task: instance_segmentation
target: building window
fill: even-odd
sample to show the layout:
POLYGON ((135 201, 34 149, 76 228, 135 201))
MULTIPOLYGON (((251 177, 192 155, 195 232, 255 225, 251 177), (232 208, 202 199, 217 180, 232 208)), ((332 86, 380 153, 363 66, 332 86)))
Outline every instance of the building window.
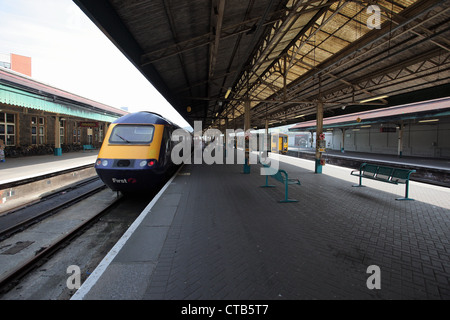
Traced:
POLYGON ((90 126, 88 129, 87 127, 87 134, 88 140, 88 144, 92 145, 93 143, 93 130, 90 126))
POLYGON ((32 117, 31 120, 31 143, 34 145, 39 144, 41 145, 45 143, 45 131, 44 127, 45 123, 45 119, 42 117, 32 117))
POLYGON ((44 134, 44 128, 43 126, 39 126, 39 144, 41 144, 41 145, 45 143, 44 134))
POLYGON ((31 129, 31 135, 32 141, 30 142, 34 145, 37 144, 37 128, 36 126, 32 126, 31 129))
POLYGON ((65 143, 64 136, 65 126, 65 122, 64 120, 60 120, 60 130, 59 128, 60 136, 60 143, 63 144, 65 143))
POLYGON ((14 114, 4 113, 0 113, 0 139, 4 141, 5 145, 10 146, 15 145, 15 116, 14 114))
POLYGON ((81 131, 82 130, 78 129, 77 122, 74 122, 73 133, 73 141, 74 145, 76 143, 80 143, 81 139, 81 131))
POLYGON ((5 67, 3 68, 11 69, 11 63, 8 62, 0 61, 0 67, 5 67))
POLYGON ((100 125, 98 131, 98 142, 100 142, 100 144, 103 140, 103 125, 100 125))
POLYGON ((81 133, 79 129, 77 130, 78 129, 73 129, 73 143, 80 143, 80 135, 81 133))

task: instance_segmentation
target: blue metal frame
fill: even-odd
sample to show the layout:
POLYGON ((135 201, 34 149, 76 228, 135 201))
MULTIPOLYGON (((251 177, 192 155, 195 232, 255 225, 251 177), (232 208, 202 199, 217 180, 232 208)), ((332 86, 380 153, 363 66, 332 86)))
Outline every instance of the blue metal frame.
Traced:
MULTIPOLYGON (((296 184, 301 185, 300 181, 297 179, 289 179, 288 176, 287 172, 283 170, 278 170, 277 172, 272 175, 266 175, 266 181, 265 185, 259 187, 266 188, 271 188, 275 187, 274 185, 270 185, 268 184, 268 180, 269 176, 270 176, 278 181, 285 184, 285 199, 278 202, 283 203, 298 202, 298 200, 293 199, 289 199, 288 194, 288 185, 291 184, 296 184)), ((266 167, 270 166, 264 165, 262 166, 266 167)))

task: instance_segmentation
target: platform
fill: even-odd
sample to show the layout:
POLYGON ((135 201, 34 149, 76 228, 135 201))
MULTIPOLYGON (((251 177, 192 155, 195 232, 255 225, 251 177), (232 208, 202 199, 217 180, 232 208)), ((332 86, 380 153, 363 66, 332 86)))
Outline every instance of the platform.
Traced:
POLYGON ((242 165, 185 165, 150 204, 71 299, 210 299, 215 300, 274 299, 450 299, 450 189, 416 182, 410 182, 410 197, 416 201, 395 201, 395 197, 404 195, 404 187, 373 181, 364 181, 366 188, 352 188, 358 179, 350 175, 350 169, 326 165, 320 175, 314 174, 314 161, 281 156, 280 167, 288 172, 289 177, 301 179, 301 185, 289 185, 289 197, 300 201, 293 203, 278 203, 284 196, 284 186, 274 180, 275 188, 261 188, 266 179, 259 173, 259 165, 251 165, 251 174, 243 174, 242 165), (368 289, 367 280, 371 275, 366 270, 374 264, 380 268, 381 289, 368 289))
POLYGON ((92 164, 94 164, 99 150, 94 150, 90 152, 74 152, 64 153, 60 156, 48 155, 31 156, 27 157, 7 158, 5 162, 0 162, 0 185, 12 182, 31 178, 77 167, 92 164))
MULTIPOLYGON (((335 150, 328 149, 322 156, 326 159, 329 157, 338 156, 344 158, 355 159, 368 162, 373 161, 388 163, 391 165, 409 165, 415 167, 437 169, 450 172, 450 159, 418 157, 407 156, 399 157, 398 155, 382 154, 365 152, 349 151, 342 152, 335 150)), ((289 147, 289 151, 292 151, 294 155, 296 152, 312 154, 315 154, 315 149, 309 148, 305 148, 289 147)))
MULTIPOLYGON (((362 163, 366 162, 379 165, 412 170, 417 170, 410 178, 411 180, 450 188, 450 159, 440 158, 413 157, 409 156, 400 157, 396 155, 384 154, 380 154, 364 152, 346 151, 345 153, 334 150, 327 150, 322 157, 327 164, 331 164, 349 168, 358 169, 362 163)), ((313 160, 315 159, 315 151, 310 148, 294 148, 290 147, 288 153, 290 156, 313 160)))

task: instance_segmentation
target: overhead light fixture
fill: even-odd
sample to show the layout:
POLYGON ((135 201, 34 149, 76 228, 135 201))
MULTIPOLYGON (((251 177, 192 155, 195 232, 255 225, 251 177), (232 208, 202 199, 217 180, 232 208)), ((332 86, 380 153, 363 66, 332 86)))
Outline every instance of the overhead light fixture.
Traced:
POLYGON ((428 120, 422 120, 418 122, 421 123, 435 122, 439 121, 439 119, 432 119, 428 120))
POLYGON ((304 114, 300 115, 299 115, 293 118, 296 119, 302 117, 303 117, 306 115, 304 114))
POLYGON ((381 96, 375 97, 360 101, 360 103, 363 103, 372 102, 372 101, 384 99, 390 97, 386 95, 381 96))
POLYGON ((370 125, 365 125, 363 126, 359 127, 361 128, 369 128, 372 126, 370 125))
POLYGON ((230 86, 226 92, 225 97, 226 100, 231 92, 232 88, 230 86))

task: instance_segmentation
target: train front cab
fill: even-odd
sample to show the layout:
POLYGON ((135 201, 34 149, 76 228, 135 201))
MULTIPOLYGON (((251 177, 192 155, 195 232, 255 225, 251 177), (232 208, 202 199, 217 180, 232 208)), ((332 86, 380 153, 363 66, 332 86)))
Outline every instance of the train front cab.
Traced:
POLYGON ((136 124, 121 123, 117 124, 111 124, 99 153, 95 166, 97 173, 101 179, 107 186, 113 190, 126 192, 131 191, 140 191, 145 192, 146 189, 156 187, 160 182, 164 180, 166 171, 170 165, 170 150, 171 143, 170 138, 169 127, 164 125, 152 124, 136 124))

